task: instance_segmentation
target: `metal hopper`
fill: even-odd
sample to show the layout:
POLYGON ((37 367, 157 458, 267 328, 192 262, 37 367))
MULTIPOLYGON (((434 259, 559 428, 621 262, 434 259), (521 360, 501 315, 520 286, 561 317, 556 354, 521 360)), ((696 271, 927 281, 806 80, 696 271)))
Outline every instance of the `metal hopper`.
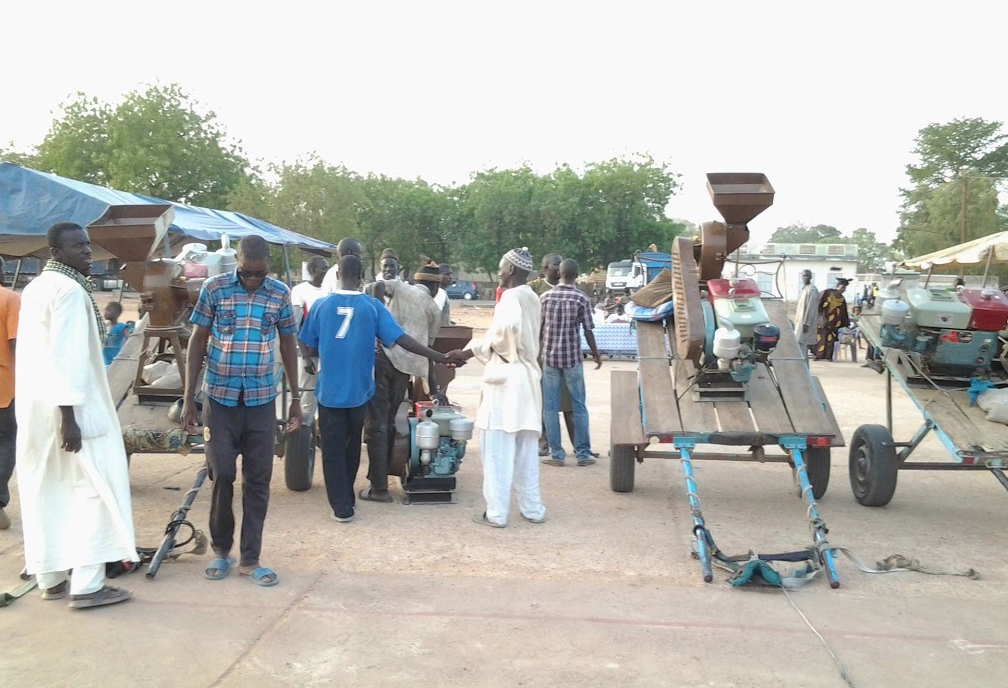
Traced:
POLYGON ((141 205, 111 205, 100 217, 89 224, 87 228, 91 241, 104 249, 123 262, 142 262, 152 255, 157 247, 163 240, 175 216, 174 207, 169 204, 143 204, 141 205))
POLYGON ((764 173, 707 173, 708 189, 714 205, 727 223, 745 225, 773 203, 775 191, 764 173))
POLYGON ((710 222, 702 224, 700 230, 700 242, 694 247, 694 255, 699 264, 700 280, 706 280, 719 277, 727 256, 747 242, 749 237, 748 222, 772 205, 775 191, 764 173, 707 173, 707 184, 713 203, 726 222, 710 222))

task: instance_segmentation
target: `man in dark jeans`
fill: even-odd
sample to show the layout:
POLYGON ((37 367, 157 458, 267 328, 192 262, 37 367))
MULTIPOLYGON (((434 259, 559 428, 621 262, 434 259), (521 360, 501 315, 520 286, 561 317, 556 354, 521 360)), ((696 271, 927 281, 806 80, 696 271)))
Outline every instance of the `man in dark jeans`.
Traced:
MULTIPOLYGON (((0 341, 0 530, 9 529, 11 522, 6 510, 10 498, 9 484, 15 465, 17 423, 16 425, 14 398, 14 367, 15 349, 20 303, 20 296, 12 290, 0 285, 0 337, 9 344, 5 345, 0 341)), ((0 258, 0 275, 3 275, 4 261, 0 258)))
POLYGON ((319 366, 316 388, 322 444, 323 471, 332 518, 342 524, 353 521, 356 498, 353 487, 360 464, 361 440, 366 409, 375 392, 375 339, 390 348, 398 346, 437 363, 449 364, 451 359, 421 344, 406 334, 379 300, 358 290, 364 267, 358 257, 349 254, 339 260, 339 289, 315 303, 299 334, 303 359, 309 361, 318 356, 319 366))
MULTIPOLYGON (((423 357, 410 353, 402 347, 385 347, 377 343, 374 360, 375 392, 368 405, 364 428, 364 440, 368 449, 369 466, 368 475, 371 485, 360 492, 357 497, 369 501, 390 503, 394 500, 388 491, 388 473, 395 441, 395 417, 407 392, 411 376, 415 388, 427 379, 432 397, 446 403, 445 398, 437 393, 434 364, 423 357)), ((433 298, 441 278, 437 264, 429 264, 420 268, 414 275, 416 286, 400 281, 381 280, 367 287, 364 292, 382 301, 393 318, 406 334, 425 346, 433 345, 441 326, 441 312, 433 298)))
POLYGON ((196 430, 195 385, 206 358, 203 414, 209 476, 213 482, 210 520, 211 544, 217 556, 207 566, 204 577, 217 581, 227 576, 235 561, 229 554, 233 544, 235 523, 232 506, 237 457, 242 454, 243 508, 240 573, 249 576, 258 585, 271 586, 279 582, 275 572, 259 563, 272 474, 275 433, 275 404, 278 382, 274 370, 274 345, 279 332, 279 349, 285 374, 293 389, 285 432, 294 433, 301 425, 302 415, 298 390, 296 328, 290 292, 285 284, 268 276, 270 247, 262 237, 250 235, 238 242, 236 271, 212 277, 204 283, 190 322, 195 326, 188 345, 186 379, 181 424, 190 434, 196 430))

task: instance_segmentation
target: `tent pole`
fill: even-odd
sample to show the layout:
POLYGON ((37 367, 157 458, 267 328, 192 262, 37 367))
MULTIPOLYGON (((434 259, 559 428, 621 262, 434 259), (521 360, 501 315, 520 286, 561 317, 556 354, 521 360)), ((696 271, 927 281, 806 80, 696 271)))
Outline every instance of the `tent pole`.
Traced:
POLYGON ((982 286, 985 287, 987 286, 987 281, 992 260, 993 255, 995 251, 994 247, 990 246, 988 249, 988 255, 985 267, 982 286))
POLYGON ((286 280, 289 287, 293 286, 292 284, 290 266, 289 255, 288 251, 287 244, 283 244, 283 251, 286 274, 286 280))
POLYGON ((18 258, 17 261, 14 274, 12 283, 10 287, 12 291, 15 291, 17 287, 17 283, 21 273, 22 264, 23 258, 18 258))
POLYGON ((928 271, 924 286, 925 290, 927 288, 933 272, 934 268, 934 264, 932 264, 928 271))
MULTIPOLYGON (((281 398, 282 409, 281 414, 281 422, 286 419, 286 415, 289 408, 288 397, 288 390, 292 390, 298 382, 297 380, 289 380, 286 376, 286 370, 284 370, 281 398)), ((293 287, 291 279, 289 255, 287 244, 283 243, 283 252, 286 275, 286 281, 289 288, 293 287)))

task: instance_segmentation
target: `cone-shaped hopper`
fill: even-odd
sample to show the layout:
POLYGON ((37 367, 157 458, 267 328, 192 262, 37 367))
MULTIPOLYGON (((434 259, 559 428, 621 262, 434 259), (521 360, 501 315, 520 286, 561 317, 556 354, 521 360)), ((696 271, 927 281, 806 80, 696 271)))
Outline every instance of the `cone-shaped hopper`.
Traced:
POLYGON ((141 204, 137 205, 110 205, 103 215, 91 223, 87 227, 92 243, 101 247, 123 262, 145 261, 160 244, 174 218, 174 208, 169 204, 141 204))
POLYGON ((707 173, 708 189, 714 205, 727 223, 745 225, 773 203, 774 190, 764 173, 707 173))

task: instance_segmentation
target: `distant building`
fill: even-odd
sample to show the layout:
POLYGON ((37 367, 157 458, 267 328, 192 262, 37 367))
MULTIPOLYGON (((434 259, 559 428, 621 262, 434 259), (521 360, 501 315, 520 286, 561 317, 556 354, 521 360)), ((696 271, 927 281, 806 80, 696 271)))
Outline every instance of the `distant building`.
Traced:
POLYGON ((845 294, 849 301, 853 301, 859 287, 857 279, 858 247, 853 244, 795 244, 767 243, 760 246, 748 242, 731 254, 725 264, 724 276, 734 276, 737 267, 739 276, 754 278, 765 297, 782 297, 790 301, 796 300, 802 286, 801 273, 806 269, 812 271, 812 282, 820 291, 834 287, 841 277, 852 281, 845 294))

